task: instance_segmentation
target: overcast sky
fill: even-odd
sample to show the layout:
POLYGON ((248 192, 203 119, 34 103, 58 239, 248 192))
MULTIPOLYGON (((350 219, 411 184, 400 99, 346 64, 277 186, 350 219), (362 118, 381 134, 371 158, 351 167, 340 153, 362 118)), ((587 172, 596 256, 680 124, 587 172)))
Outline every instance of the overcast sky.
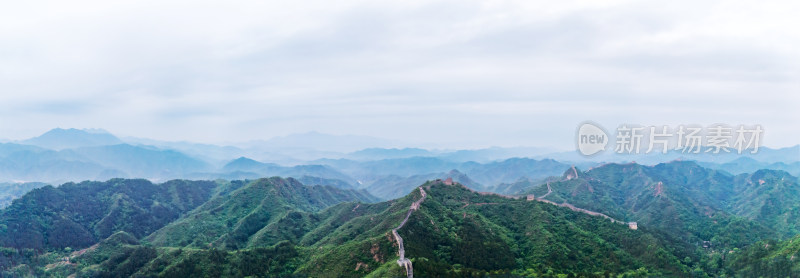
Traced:
POLYGON ((762 124, 766 146, 782 147, 800 143, 800 18, 798 1, 392 1, 64 1, 31 1, 3 2, 0 15, 0 138, 20 139, 38 135, 54 127, 103 128, 117 135, 215 143, 252 140, 308 131, 376 136, 452 147, 543 146, 570 148, 578 124, 588 119, 612 129, 623 123, 648 125, 709 124, 762 124))

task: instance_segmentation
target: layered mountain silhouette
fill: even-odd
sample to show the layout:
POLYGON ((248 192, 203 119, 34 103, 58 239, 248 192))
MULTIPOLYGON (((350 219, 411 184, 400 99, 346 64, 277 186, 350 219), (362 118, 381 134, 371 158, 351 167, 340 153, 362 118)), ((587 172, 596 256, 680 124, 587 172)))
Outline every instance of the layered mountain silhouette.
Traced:
POLYGON ((184 277, 306 276, 317 277, 394 277, 414 274, 420 277, 484 276, 579 277, 792 277, 799 273, 797 235, 800 231, 800 186, 795 174, 799 163, 793 147, 781 149, 763 148, 764 154, 737 156, 728 154, 697 161, 686 160, 676 152, 660 158, 679 158, 673 161, 659 161, 652 156, 628 156, 654 163, 583 161, 576 163, 533 156, 542 149, 494 148, 475 150, 429 150, 418 148, 385 148, 379 144, 363 150, 345 148, 350 137, 309 134, 279 138, 234 147, 116 137, 102 130, 55 129, 32 139, 0 144, 0 213, 0 276, 152 277, 157 276, 184 277), (321 137, 337 144, 319 149, 301 147, 321 137))
POLYGON ((122 144, 122 140, 102 129, 76 129, 72 128, 68 129, 55 128, 37 137, 32 138, 19 142, 22 144, 33 145, 45 148, 58 150, 63 149, 111 145, 122 144))

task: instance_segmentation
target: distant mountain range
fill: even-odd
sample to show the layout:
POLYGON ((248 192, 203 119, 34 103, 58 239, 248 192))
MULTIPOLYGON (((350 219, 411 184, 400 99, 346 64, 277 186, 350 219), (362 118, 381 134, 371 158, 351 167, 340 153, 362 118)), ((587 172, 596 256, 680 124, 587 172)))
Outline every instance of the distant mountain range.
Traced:
POLYGON ((558 176, 571 166, 587 169, 609 162, 626 162, 634 160, 641 164, 656 164, 673 160, 697 160, 700 165, 734 174, 751 173, 761 169, 783 170, 793 175, 800 175, 800 146, 778 149, 762 148, 757 155, 711 154, 691 155, 674 152, 663 155, 648 154, 636 156, 609 154, 587 159, 574 152, 558 152, 545 148, 491 148, 472 150, 433 150, 418 148, 395 148, 404 143, 363 136, 321 134, 315 132, 285 136, 261 141, 252 141, 232 146, 222 146, 184 142, 167 142, 133 137, 119 138, 101 129, 63 129, 57 128, 30 139, 0 144, 0 182, 42 182, 56 184, 72 181, 103 180, 114 178, 146 178, 157 182, 175 178, 198 179, 253 179, 272 176, 293 177, 307 182, 346 188, 366 189, 380 198, 388 199, 400 197, 410 192, 414 185, 431 178, 444 178, 454 170, 465 177, 461 182, 476 189, 504 193, 518 193, 551 176, 558 176))
POLYGON ((122 140, 102 129, 76 129, 72 128, 68 129, 55 128, 37 137, 32 138, 19 142, 22 144, 39 146, 39 147, 57 150, 75 148, 113 145, 122 144, 122 140))
POLYGON ((749 158, 760 162, 769 164, 776 163, 790 163, 800 161, 800 145, 790 146, 791 147, 778 148, 760 147, 755 154, 751 153, 752 149, 748 149, 739 154, 736 149, 728 149, 728 152, 723 151, 719 153, 708 152, 702 151, 698 153, 686 153, 679 150, 672 150, 663 155, 661 152, 653 152, 647 153, 643 151, 639 154, 616 153, 611 149, 592 157, 583 157, 578 152, 574 151, 551 153, 533 156, 535 158, 548 158, 560 161, 585 161, 625 163, 634 161, 641 164, 653 165, 674 160, 687 160, 719 164, 727 163, 742 158, 749 158))
POLYGON ((340 181, 347 185, 348 188, 352 188, 356 180, 328 166, 322 165, 312 165, 282 166, 272 163, 263 163, 245 157, 241 157, 224 165, 220 171, 224 173, 234 173, 252 178, 278 176, 299 178, 304 177, 316 177, 333 181, 340 181))
MULTIPOLYGON (((723 170, 733 174, 752 173, 761 169, 767 169, 787 171, 788 172, 795 176, 800 176, 800 161, 775 162, 771 163, 759 161, 750 157, 741 157, 725 163, 698 162, 699 164, 709 168, 723 170)), ((787 151, 791 151, 790 147, 787 151)))
POLYGON ((337 135, 325 134, 317 132, 307 132, 309 133, 294 134, 276 137, 266 140, 249 141, 241 144, 246 147, 256 147, 275 150, 286 150, 309 149, 309 146, 318 151, 346 153, 353 152, 367 148, 387 148, 396 147, 405 144, 396 140, 391 140, 367 136, 353 135, 337 135))
POLYGON ((0 183, 0 209, 4 208, 10 205, 13 200, 21 197, 30 191, 36 188, 43 187, 49 184, 34 182, 30 183, 0 183))
POLYGON ((144 146, 135 146, 124 144, 74 148, 70 149, 54 150, 36 148, 10 143, 0 145, 0 153, 5 154, 0 161, 0 179, 7 181, 32 181, 55 182, 90 180, 103 180, 119 177, 141 177, 159 180, 175 178, 188 177, 191 173, 208 171, 212 169, 208 163, 177 151, 160 149, 144 146))

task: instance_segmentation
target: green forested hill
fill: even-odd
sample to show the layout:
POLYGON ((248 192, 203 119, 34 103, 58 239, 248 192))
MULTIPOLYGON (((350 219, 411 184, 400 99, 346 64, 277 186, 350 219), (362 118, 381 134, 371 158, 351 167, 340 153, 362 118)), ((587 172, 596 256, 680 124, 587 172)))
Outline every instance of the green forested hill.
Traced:
MULTIPOLYGON (((256 196, 249 190, 283 192, 279 187, 296 188, 289 185, 261 180, 238 189, 224 198, 216 197, 179 220, 139 242, 130 234, 115 235, 88 252, 71 260, 76 265, 64 265, 43 273, 76 273, 92 276, 126 276, 131 275, 179 277, 224 276, 228 277, 295 275, 315 277, 385 277, 406 276, 397 263, 397 244, 390 232, 402 221, 412 202, 420 199, 420 188, 400 199, 374 204, 344 203, 319 211, 298 209, 262 223, 268 223, 245 240, 226 243, 241 234, 241 220, 230 226, 220 226, 215 229, 224 233, 208 247, 194 241, 162 236, 184 232, 203 239, 201 232, 178 227, 192 227, 188 223, 214 222, 220 219, 208 218, 214 210, 219 215, 236 215, 226 203, 252 203, 241 199, 246 194, 256 196)), ((441 182, 432 182, 423 185, 429 196, 411 216, 399 233, 404 238, 406 256, 412 260, 416 277, 488 275, 515 275, 519 276, 569 274, 586 276, 620 274, 681 275, 693 270, 676 255, 676 250, 657 232, 646 229, 632 230, 625 225, 545 203, 476 193, 460 185, 446 185, 441 182)), ((265 204, 256 202, 255 207, 265 204)))
POLYGON ((250 181, 212 182, 173 181, 157 185, 141 180, 111 180, 105 183, 89 182, 36 189, 0 213, 3 244, 0 266, 5 276, 158 277, 399 277, 407 274, 398 264, 398 242, 392 233, 409 213, 406 224, 397 230, 404 243, 405 257, 411 260, 415 277, 505 277, 725 277, 797 277, 797 238, 782 237, 792 233, 797 179, 780 171, 761 171, 748 175, 734 176, 684 161, 648 167, 634 164, 609 164, 583 172, 573 168, 555 182, 534 189, 531 193, 555 203, 565 202, 624 221, 638 221, 638 230, 602 217, 526 197, 512 197, 476 192, 457 183, 434 181, 425 183, 402 198, 373 204, 375 198, 362 192, 322 186, 306 186, 293 179, 270 178, 250 181), (426 197, 416 208, 411 204, 422 199, 424 190, 426 197))
POLYGON ((573 211, 545 203, 523 199, 509 199, 501 196, 480 194, 470 191, 458 185, 450 186, 438 183, 430 185, 428 198, 417 213, 413 214, 407 225, 400 233, 406 241, 406 253, 415 259, 415 273, 420 273, 423 277, 486 273, 507 273, 519 275, 570 274, 581 276, 641 272, 664 275, 674 275, 688 271, 688 267, 681 264, 669 243, 663 241, 660 236, 646 229, 632 230, 625 225, 611 222, 604 218, 573 211))
MULTIPOLYGON (((58 187, 46 186, 31 191, 0 212, 0 243, 2 247, 0 255, 0 267, 8 269, 21 264, 36 264, 48 261, 47 256, 90 246, 118 232, 122 232, 137 241, 168 225, 173 226, 187 220, 186 215, 197 216, 189 213, 201 206, 212 206, 221 199, 228 200, 219 203, 233 203, 233 206, 254 203, 259 203, 257 199, 238 199, 246 196, 252 188, 268 188, 269 194, 259 196, 267 202, 273 202, 300 210, 316 210, 346 201, 374 201, 375 197, 361 191, 343 190, 322 186, 303 186, 293 179, 270 178, 251 181, 197 181, 175 180, 157 184, 144 180, 113 179, 105 182, 68 183, 58 187)), ((192 231, 180 231, 169 235, 175 237, 184 236, 188 238, 197 237, 192 231)), ((244 225, 237 225, 241 229, 229 231, 227 226, 225 235, 231 237, 241 230, 244 225)), ((234 215, 227 215, 222 225, 234 223, 234 215)), ((230 211, 243 211, 236 207, 230 211)), ((253 198, 258 198, 257 194, 251 194, 253 198)))
MULTIPOLYGON (((280 233, 291 232, 284 229, 277 229, 273 227, 282 225, 281 221, 314 221, 314 219, 303 219, 308 212, 315 212, 327 207, 344 202, 358 201, 367 202, 375 201, 374 197, 362 192, 321 186, 307 187, 293 179, 274 178, 260 179, 247 184, 229 194, 217 196, 186 216, 149 236, 146 240, 160 246, 193 247, 216 247, 230 249, 237 249, 246 247, 252 243, 269 246, 283 239, 280 233)), ((302 226, 292 228, 302 229, 302 226)))
MULTIPOLYGON (((749 215, 753 210, 760 210, 761 206, 753 203, 751 198, 744 197, 741 192, 752 191, 744 186, 737 185, 738 178, 724 172, 706 169, 692 162, 683 162, 677 161, 650 167, 634 164, 610 164, 584 172, 580 172, 577 177, 550 183, 552 192, 545 198, 556 202, 568 202, 580 207, 604 213, 619 219, 638 222, 644 226, 657 227, 661 230, 671 232, 678 238, 685 238, 691 242, 711 241, 714 246, 741 247, 756 241, 762 237, 776 236, 785 231, 749 215), (738 236, 742 230, 757 236, 738 236)), ((537 195, 542 195, 547 189, 544 185, 531 191, 537 195)), ((787 191, 785 196, 796 200, 800 195, 787 191)))
POLYGON ((728 274, 732 276, 745 277, 800 277, 800 235, 784 241, 766 240, 752 245, 737 253, 732 258, 728 263, 728 274))
POLYGON ((603 213, 620 220, 638 222, 640 227, 646 227, 662 232, 671 243, 690 259, 699 261, 705 272, 721 274, 721 262, 725 256, 721 254, 747 247, 760 240, 785 238, 797 234, 797 226, 800 221, 800 191, 796 178, 783 171, 761 170, 755 173, 734 176, 722 171, 706 169, 693 162, 675 161, 652 166, 644 166, 636 164, 608 164, 583 172, 576 170, 567 171, 560 181, 549 183, 550 195, 546 184, 533 189, 529 192, 557 203, 566 202, 582 208, 603 213))
POLYGON ((57 187, 47 186, 35 189, 14 202, 0 213, 0 242, 4 247, 17 248, 29 248, 38 250, 69 247, 74 248, 83 248, 109 236, 117 231, 125 231, 137 237, 142 237, 177 219, 181 214, 193 209, 210 198, 218 184, 210 181, 190 181, 176 180, 160 184, 154 184, 146 180, 113 179, 106 182, 96 182, 68 183, 57 187))
POLYGON ((733 213, 751 219, 775 230, 781 237, 785 238, 800 234, 800 185, 797 178, 783 171, 775 170, 759 170, 752 174, 743 174, 736 177, 735 183, 737 190, 728 206, 733 213))

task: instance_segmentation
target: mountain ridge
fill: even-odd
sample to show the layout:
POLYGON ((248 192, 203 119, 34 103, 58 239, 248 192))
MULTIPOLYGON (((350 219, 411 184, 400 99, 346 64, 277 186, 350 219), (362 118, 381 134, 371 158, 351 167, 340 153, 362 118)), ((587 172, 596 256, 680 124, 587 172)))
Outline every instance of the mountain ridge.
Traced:
POLYGON ((58 150, 69 148, 85 147, 123 144, 122 140, 102 129, 79 129, 71 128, 67 129, 55 128, 46 132, 39 136, 20 141, 20 143, 58 150))

